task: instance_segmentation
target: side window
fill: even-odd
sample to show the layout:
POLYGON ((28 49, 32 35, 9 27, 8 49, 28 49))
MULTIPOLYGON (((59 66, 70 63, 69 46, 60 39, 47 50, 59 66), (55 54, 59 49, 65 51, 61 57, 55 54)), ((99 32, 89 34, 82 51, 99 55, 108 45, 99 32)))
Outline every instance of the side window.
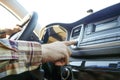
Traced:
POLYGON ((15 27, 15 26, 19 21, 14 15, 10 13, 7 9, 0 5, 0 28, 11 28, 15 27))

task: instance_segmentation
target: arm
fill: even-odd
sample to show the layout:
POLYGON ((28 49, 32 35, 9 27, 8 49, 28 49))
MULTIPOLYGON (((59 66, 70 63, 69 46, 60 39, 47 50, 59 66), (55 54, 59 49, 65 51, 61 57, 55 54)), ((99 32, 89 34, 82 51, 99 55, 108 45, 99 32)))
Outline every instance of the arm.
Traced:
POLYGON ((56 42, 42 45, 42 50, 41 48, 41 44, 37 42, 20 41, 13 41, 6 39, 1 39, 0 42, 0 50, 1 50, 0 54, 0 58, 1 62, 0 61, 0 66, 2 65, 2 67, 0 67, 0 72, 0 73, 5 72, 4 76, 10 75, 13 74, 18 74, 29 70, 33 70, 37 68, 39 68, 37 67, 43 63, 50 62, 52 62, 56 64, 54 65, 62 66, 68 63, 70 54, 71 54, 68 48, 66 47, 73 44, 76 43, 72 41, 56 42), (3 65, 4 62, 4 67, 3 65))
POLYGON ((0 62, 1 60, 0 65, 0 76, 2 73, 6 73, 0 77, 2 77, 9 76, 7 75, 17 74, 28 71, 33 70, 37 68, 38 68, 39 65, 41 65, 42 54, 41 53, 41 45, 39 43, 35 42, 19 41, 13 41, 6 39, 0 39, 0 62))

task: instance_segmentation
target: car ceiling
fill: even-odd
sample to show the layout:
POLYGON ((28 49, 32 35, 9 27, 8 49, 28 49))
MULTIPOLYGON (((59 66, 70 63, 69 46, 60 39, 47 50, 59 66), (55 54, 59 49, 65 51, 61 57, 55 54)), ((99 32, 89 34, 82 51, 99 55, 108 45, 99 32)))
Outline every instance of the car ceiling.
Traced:
POLYGON ((0 0, 0 4, 10 11, 11 11, 11 13, 15 15, 17 18, 21 20, 28 12, 26 11, 24 7, 23 7, 15 0, 0 0))

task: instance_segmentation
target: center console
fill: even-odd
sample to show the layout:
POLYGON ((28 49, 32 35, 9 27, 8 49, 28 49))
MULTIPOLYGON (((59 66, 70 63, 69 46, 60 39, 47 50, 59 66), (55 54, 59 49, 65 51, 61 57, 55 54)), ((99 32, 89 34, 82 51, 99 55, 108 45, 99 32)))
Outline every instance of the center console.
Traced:
POLYGON ((77 42, 77 44, 75 45, 71 45, 72 50, 73 49, 75 49, 79 48, 79 44, 80 44, 83 38, 84 28, 84 24, 81 24, 73 28, 70 36, 70 40, 73 40, 77 42))

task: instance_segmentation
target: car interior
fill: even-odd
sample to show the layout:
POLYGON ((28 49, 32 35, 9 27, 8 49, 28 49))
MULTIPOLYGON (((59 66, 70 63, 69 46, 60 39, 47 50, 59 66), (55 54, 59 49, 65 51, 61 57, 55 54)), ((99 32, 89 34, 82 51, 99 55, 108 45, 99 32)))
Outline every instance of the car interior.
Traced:
POLYGON ((20 22, 19 24, 15 23, 21 27, 22 27, 22 31, 19 32, 9 37, 9 39, 20 40, 31 41, 35 41, 41 43, 41 44, 50 43, 57 41, 68 41, 73 40, 77 42, 77 44, 70 46, 69 47, 72 53, 70 59, 69 64, 64 66, 56 66, 52 63, 46 63, 34 71, 30 72, 26 72, 21 74, 10 76, 5 77, 1 79, 0 80, 30 80, 28 79, 37 80, 89 80, 119 80, 120 78, 120 27, 120 3, 113 5, 112 5, 101 10, 91 14, 75 22, 71 23, 52 23, 47 25, 38 32, 37 31, 38 27, 40 28, 37 21, 39 17, 37 12, 34 11, 30 13, 25 10, 16 0, 10 0, 12 1, 6 0, 7 1, 1 0, 0 1, 0 5, 4 6, 4 7, 17 17, 20 22), (17 9, 15 9, 15 6, 17 6, 17 9), (16 5, 11 5, 14 3, 16 5))
MULTIPOLYGON (((48 33, 46 32, 47 36, 52 37, 56 39, 61 41, 59 37, 59 34, 60 33, 52 34, 51 33, 51 29, 53 29, 55 25, 59 25, 62 28, 64 28, 65 33, 63 34, 67 35, 66 40, 72 40, 77 41, 77 44, 75 45, 70 46, 72 53, 70 61, 70 64, 63 67, 61 67, 61 75, 63 80, 88 80, 86 79, 93 80, 119 80, 120 78, 118 75, 120 74, 119 64, 120 44, 120 38, 119 40, 120 34, 120 13, 119 8, 120 10, 120 3, 117 4, 112 6, 111 6, 92 14, 85 17, 73 23, 68 24, 64 23, 53 23, 46 26, 47 28, 47 30, 45 31, 50 31, 50 33, 48 33), (58 35, 58 37, 53 37, 57 34, 58 35)), ((49 39, 47 39, 48 41, 49 43, 49 39)), ((53 32, 55 32, 56 31, 52 31, 53 32)), ((59 80, 61 80, 60 78, 59 80)))

